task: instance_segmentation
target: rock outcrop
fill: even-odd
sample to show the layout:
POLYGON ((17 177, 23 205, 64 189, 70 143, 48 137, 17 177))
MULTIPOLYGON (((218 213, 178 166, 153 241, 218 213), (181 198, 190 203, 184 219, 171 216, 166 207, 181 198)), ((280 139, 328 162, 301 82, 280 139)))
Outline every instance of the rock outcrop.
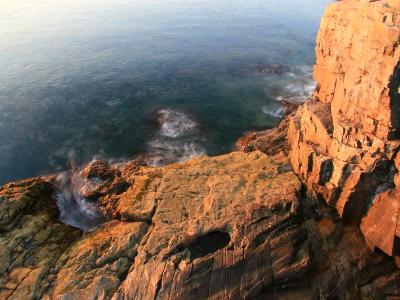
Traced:
POLYGON ((310 190, 334 207, 346 222, 357 224, 362 223, 362 230, 369 245, 373 248, 377 247, 392 256, 400 255, 399 214, 400 205, 395 187, 398 182, 396 157, 400 144, 400 19, 400 1, 366 1, 346 0, 329 5, 322 21, 317 40, 316 56, 317 60, 314 70, 317 87, 313 97, 302 106, 291 120, 288 132, 291 163, 295 171, 310 190))
MULTIPOLYGON (((279 127, 263 132, 248 134, 236 143, 240 151, 216 157, 201 156, 186 162, 162 167, 148 167, 139 160, 120 165, 111 165, 103 161, 94 161, 83 169, 64 176, 30 179, 8 184, 0 188, 0 299, 286 299, 400 299, 400 262, 400 121, 399 70, 400 52, 400 2, 396 0, 346 0, 330 4, 323 19, 317 42, 317 61, 314 73, 318 83, 314 96, 297 109, 286 103, 287 115, 279 127), (78 206, 80 202, 102 214, 82 227, 85 231, 63 223, 70 207, 56 205, 64 194, 78 206)), ((280 72, 278 65, 267 72, 280 72)))
POLYGON ((0 299, 38 299, 51 286, 51 282, 54 275, 52 270, 60 257, 73 242, 81 236, 81 231, 58 221, 58 210, 55 201, 51 198, 52 191, 51 184, 45 179, 31 179, 6 185, 0 189, 0 299))
POLYGON ((7 185, 0 190, 0 216, 2 233, 0 237, 1 298, 10 299, 287 299, 295 298, 316 299, 321 295, 326 298, 355 298, 363 296, 380 297, 399 293, 400 272, 384 254, 375 254, 367 248, 357 226, 343 226, 328 207, 306 198, 302 193, 302 185, 294 173, 262 152, 255 151, 250 153, 236 152, 218 157, 200 157, 184 163, 161 167, 139 167, 131 168, 110 166, 103 162, 94 162, 82 171, 82 177, 104 179, 101 189, 107 197, 97 196, 98 206, 105 206, 104 212, 115 210, 106 222, 92 232, 84 232, 59 222, 56 202, 52 199, 54 179, 34 179, 7 185), (120 181, 128 185, 123 191, 114 187, 120 181), (106 199, 114 203, 106 206, 106 199))

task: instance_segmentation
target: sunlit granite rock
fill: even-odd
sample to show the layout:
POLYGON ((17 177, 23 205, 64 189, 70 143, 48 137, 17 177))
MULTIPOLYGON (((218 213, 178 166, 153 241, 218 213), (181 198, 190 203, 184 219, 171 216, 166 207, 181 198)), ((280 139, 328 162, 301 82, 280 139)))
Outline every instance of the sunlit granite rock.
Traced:
POLYGON ((359 224, 364 217, 363 232, 372 249, 376 247, 395 257, 400 255, 400 247, 396 246, 389 251, 386 238, 393 240, 392 244, 397 245, 400 241, 400 235, 393 230, 388 230, 388 219, 397 221, 398 217, 397 193, 395 189, 395 174, 399 171, 396 167, 395 158, 400 146, 400 96, 399 92, 400 80, 400 13, 398 1, 363 1, 347 0, 329 5, 323 18, 317 40, 316 55, 317 59, 314 71, 317 86, 313 99, 308 100, 292 119, 288 130, 290 158, 295 171, 310 190, 334 207, 346 222, 359 224))
POLYGON ((160 167, 147 167, 139 160, 119 165, 98 161, 64 176, 31 179, 8 184, 0 188, 0 299, 396 299, 400 297, 400 271, 390 257, 399 255, 399 159, 397 154, 399 122, 399 6, 396 1, 366 1, 346 0, 329 5, 318 36, 315 75, 318 85, 314 96, 295 112, 290 111, 279 127, 259 133, 251 133, 237 142, 240 151, 216 157, 201 156, 186 162, 160 167), (79 200, 90 208, 95 206, 103 222, 97 226, 81 226, 86 232, 63 223, 70 207, 59 205, 66 194, 69 201, 79 200))

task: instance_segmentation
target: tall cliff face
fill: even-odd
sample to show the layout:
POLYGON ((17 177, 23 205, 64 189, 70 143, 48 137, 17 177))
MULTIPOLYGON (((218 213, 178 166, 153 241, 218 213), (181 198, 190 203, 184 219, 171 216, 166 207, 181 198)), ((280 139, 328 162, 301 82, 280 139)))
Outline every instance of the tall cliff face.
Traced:
POLYGON ((399 168, 396 158, 400 143, 400 9, 400 0, 385 1, 347 0, 329 5, 323 18, 317 40, 316 54, 317 60, 314 69, 314 75, 317 85, 314 97, 305 103, 291 120, 288 133, 290 148, 290 159, 295 171, 306 184, 308 188, 336 209, 345 221, 355 223, 362 223, 362 230, 371 248, 378 247, 390 255, 400 255, 400 248, 396 248, 400 234, 400 221, 398 221, 399 199, 395 190, 399 168), (389 234, 390 238, 382 237, 389 234))

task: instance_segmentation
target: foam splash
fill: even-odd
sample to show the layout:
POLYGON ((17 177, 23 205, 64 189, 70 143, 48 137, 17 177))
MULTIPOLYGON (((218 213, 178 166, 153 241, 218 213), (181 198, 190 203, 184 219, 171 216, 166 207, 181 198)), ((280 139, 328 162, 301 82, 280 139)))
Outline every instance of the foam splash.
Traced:
POLYGON ((84 186, 86 187, 90 186, 94 188, 102 183, 92 180, 89 183, 84 180, 79 172, 73 169, 72 171, 64 172, 59 175, 56 180, 56 191, 54 196, 57 202, 60 213, 59 219, 64 223, 81 229, 87 231, 95 228, 100 224, 104 222, 105 218, 96 205, 82 196, 81 191, 84 186))
MULTIPOLYGON (((294 102, 302 103, 310 97, 313 93, 315 89, 316 83, 313 78, 313 68, 309 66, 301 66, 303 67, 298 67, 284 73, 279 79, 279 87, 274 89, 278 91, 276 94, 275 90, 272 95, 277 102, 281 102, 287 100, 293 103, 294 102)), ((285 113, 284 109, 280 103, 278 107, 276 102, 272 102, 262 107, 261 109, 263 113, 271 117, 280 119, 283 118, 285 113)))
POLYGON ((162 109, 157 112, 157 121, 160 126, 160 128, 154 139, 148 142, 148 148, 147 152, 148 160, 148 164, 155 166, 161 166, 177 162, 182 162, 200 155, 206 154, 205 149, 199 145, 198 141, 197 123, 183 112, 171 110, 172 109, 162 109))
POLYGON ((161 126, 161 135, 174 138, 187 134, 196 127, 196 123, 183 113, 181 112, 175 111, 168 109, 163 109, 158 111, 158 115, 157 120, 161 126))
POLYGON ((149 153, 149 164, 155 166, 161 166, 177 162, 182 162, 190 159, 200 155, 205 155, 206 151, 200 146, 194 142, 172 141, 154 140, 148 143, 150 148, 149 153))
POLYGON ((262 109, 263 113, 264 113, 275 118, 282 118, 284 115, 284 111, 283 107, 273 108, 267 106, 263 106, 262 109))
POLYGON ((298 73, 289 72, 285 75, 289 78, 289 83, 284 86, 284 95, 278 96, 277 98, 278 102, 283 100, 283 98, 287 98, 293 101, 303 102, 312 95, 315 89, 316 83, 313 78, 313 68, 309 66, 304 66, 300 68, 298 73))

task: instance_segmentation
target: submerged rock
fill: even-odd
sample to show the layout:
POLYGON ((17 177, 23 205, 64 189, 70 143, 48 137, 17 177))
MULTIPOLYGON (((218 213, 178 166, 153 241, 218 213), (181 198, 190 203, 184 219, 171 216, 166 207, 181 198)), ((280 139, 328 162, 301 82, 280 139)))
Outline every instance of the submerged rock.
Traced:
POLYGON ((264 74, 269 75, 280 75, 285 73, 290 72, 290 67, 286 65, 275 63, 271 63, 269 64, 265 64, 258 66, 255 68, 254 69, 255 72, 264 74))

